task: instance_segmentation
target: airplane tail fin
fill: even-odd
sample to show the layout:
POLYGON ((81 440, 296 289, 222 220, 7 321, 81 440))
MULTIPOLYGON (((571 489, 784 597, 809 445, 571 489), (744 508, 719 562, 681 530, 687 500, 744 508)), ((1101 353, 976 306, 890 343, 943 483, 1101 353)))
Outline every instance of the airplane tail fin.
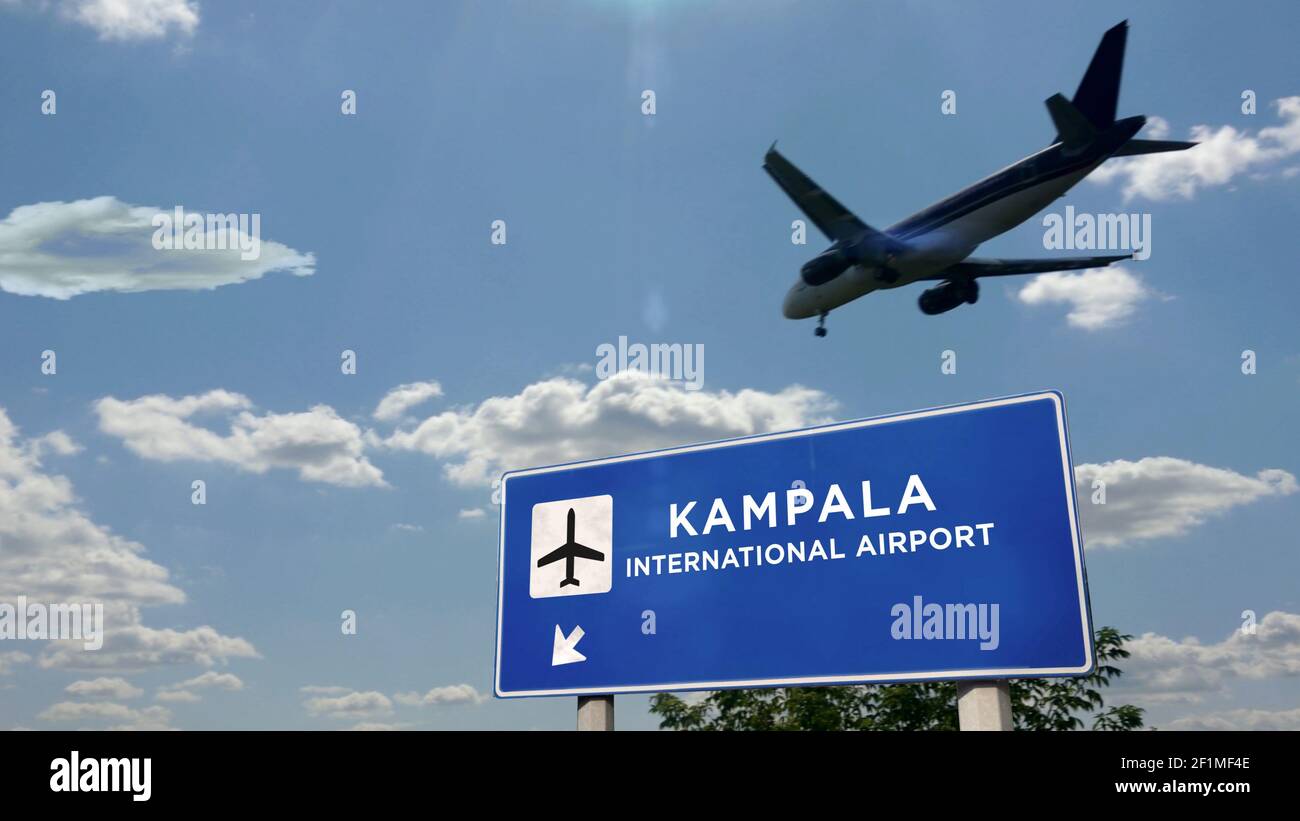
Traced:
POLYGON ((1058 139, 1068 148, 1079 148, 1087 145, 1095 138, 1097 131, 1092 122, 1075 106, 1062 95, 1058 93, 1046 100, 1046 105, 1058 132, 1058 139))
POLYGON ((569 586, 580 586, 579 581, 575 578, 566 578, 560 582, 560 587, 569 586))
POLYGON ((1072 100, 1074 107, 1098 130, 1104 130, 1115 122, 1128 25, 1127 19, 1108 30, 1104 35, 1072 100))

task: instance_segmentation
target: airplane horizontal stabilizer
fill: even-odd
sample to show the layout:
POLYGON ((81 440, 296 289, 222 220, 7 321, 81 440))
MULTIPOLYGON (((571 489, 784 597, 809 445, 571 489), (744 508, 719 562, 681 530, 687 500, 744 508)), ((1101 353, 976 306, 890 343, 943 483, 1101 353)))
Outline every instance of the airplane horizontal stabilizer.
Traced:
POLYGON ((1115 262, 1132 258, 1132 254, 1048 259, 988 259, 970 258, 935 274, 921 278, 925 280, 939 280, 1027 274, 1104 267, 1115 262))
POLYGON ((1080 148, 1088 145, 1096 136, 1096 129, 1086 116, 1068 100, 1063 95, 1058 93, 1049 98, 1045 102, 1053 122, 1057 129, 1060 141, 1068 148, 1080 148))
POLYGON ((1197 146, 1198 142, 1135 139, 1131 139, 1110 156, 1117 157, 1167 152, 1184 150, 1197 146))

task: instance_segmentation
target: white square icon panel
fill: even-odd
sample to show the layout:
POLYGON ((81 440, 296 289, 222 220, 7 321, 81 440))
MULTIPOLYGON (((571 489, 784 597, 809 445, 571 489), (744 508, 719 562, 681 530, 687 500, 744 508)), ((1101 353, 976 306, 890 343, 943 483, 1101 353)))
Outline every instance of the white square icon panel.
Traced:
POLYGON ((611 494, 534 504, 532 515, 530 578, 530 596, 534 598, 591 594, 608 592, 612 585, 612 522, 613 506, 611 494))

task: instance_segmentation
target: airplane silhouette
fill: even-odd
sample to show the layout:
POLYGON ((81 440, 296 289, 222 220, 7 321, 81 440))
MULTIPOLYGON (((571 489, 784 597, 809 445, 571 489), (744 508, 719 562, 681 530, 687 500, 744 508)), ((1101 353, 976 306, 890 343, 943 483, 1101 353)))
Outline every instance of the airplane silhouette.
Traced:
POLYGON ((566 543, 538 560, 537 566, 541 567, 562 559, 566 560, 566 578, 560 582, 560 587, 571 585, 580 586, 579 581, 573 577, 574 562, 575 558, 583 558, 595 561, 604 561, 604 555, 600 552, 575 542, 575 511, 570 507, 567 518, 567 539, 566 543))

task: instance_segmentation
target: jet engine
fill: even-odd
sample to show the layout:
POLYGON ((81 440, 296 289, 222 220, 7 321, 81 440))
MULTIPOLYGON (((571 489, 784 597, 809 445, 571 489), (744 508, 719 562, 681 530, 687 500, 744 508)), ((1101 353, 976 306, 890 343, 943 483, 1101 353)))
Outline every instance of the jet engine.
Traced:
POLYGON ((876 263, 885 258, 887 249, 883 248, 880 241, 873 241, 869 236, 861 236, 855 239, 838 240, 824 252, 803 265, 801 269, 801 279, 810 286, 819 286, 831 281, 856 264, 876 263))
POLYGON ((953 309, 964 303, 974 304, 978 300, 979 290, 978 283, 973 279, 966 280, 948 280, 941 285, 924 291, 918 299, 919 310, 928 315, 937 315, 953 309))
POLYGON ((826 251, 804 264, 801 269, 801 277, 806 284, 813 286, 822 285, 833 280, 854 264, 854 260, 849 247, 837 242, 826 251))

